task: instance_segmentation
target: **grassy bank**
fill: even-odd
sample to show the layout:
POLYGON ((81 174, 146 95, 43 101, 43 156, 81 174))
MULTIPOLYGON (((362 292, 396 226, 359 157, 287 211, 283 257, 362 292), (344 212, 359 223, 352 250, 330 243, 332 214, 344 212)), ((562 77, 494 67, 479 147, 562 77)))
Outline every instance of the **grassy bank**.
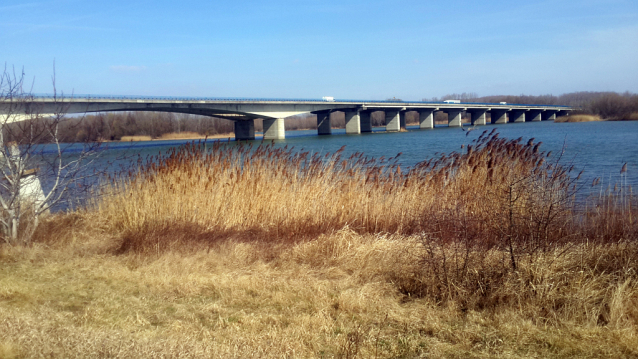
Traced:
POLYGON ((194 144, 143 164, 137 174, 113 179, 91 209, 49 218, 37 230, 32 247, 0 247, 0 357, 113 357, 179 356, 184 357, 592 357, 634 357, 638 355, 638 233, 635 198, 623 189, 606 191, 582 205, 573 202, 578 176, 559 164, 532 141, 500 139, 495 133, 485 133, 462 151, 424 162, 406 171, 392 160, 372 160, 358 154, 343 159, 341 153, 318 155, 271 147, 229 149, 220 144, 205 149, 194 144))
POLYGON ((576 114, 577 115, 563 116, 558 117, 553 121, 558 123, 567 122, 589 122, 602 121, 602 119, 598 116, 594 115, 576 114))
MULTIPOLYGON (((30 248, 3 248, 2 255, 0 302, 0 354, 4 357, 142 357, 169 356, 192 357, 492 357, 633 357, 637 355, 636 321, 638 317, 635 277, 635 246, 577 246, 564 255, 562 247, 501 280, 494 276, 495 288, 484 282, 487 295, 479 291, 467 293, 467 298, 491 297, 490 304, 469 309, 463 300, 436 301, 431 298, 407 295, 397 286, 419 272, 420 239, 400 236, 360 235, 346 229, 308 242, 264 248, 260 242, 222 241, 205 250, 183 253, 172 251, 157 256, 119 255, 92 234, 93 240, 77 239, 75 243, 53 248, 40 244, 30 248)), ((494 252, 494 267, 499 268, 500 255, 494 252)), ((471 271, 485 269, 473 266, 471 271)), ((485 276, 498 274, 491 270, 485 276)))
POLYGON ((234 133, 225 133, 206 136, 193 132, 181 132, 179 133, 168 133, 164 134, 157 138, 153 138, 150 136, 144 135, 126 136, 122 136, 119 142, 154 141, 184 140, 214 139, 221 139, 234 138, 234 133))

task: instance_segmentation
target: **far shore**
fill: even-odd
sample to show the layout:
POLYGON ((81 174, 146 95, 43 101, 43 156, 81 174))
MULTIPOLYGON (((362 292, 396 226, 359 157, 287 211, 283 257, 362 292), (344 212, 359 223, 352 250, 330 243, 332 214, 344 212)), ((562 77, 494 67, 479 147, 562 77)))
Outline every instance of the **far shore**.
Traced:
MULTIPOLYGON (((103 142, 132 142, 155 141, 189 140, 220 139, 235 138, 235 133, 227 133, 210 135, 206 136, 193 132, 182 132, 180 133, 168 133, 156 138, 152 138, 152 136, 146 135, 140 135, 122 136, 120 140, 107 140, 103 142)), ((285 131, 301 131, 316 130, 316 128, 299 128, 301 129, 287 130, 285 131)), ((256 132, 256 138, 264 137, 262 132, 256 132)), ((331 129, 344 129, 344 127, 334 127, 331 129)))
MULTIPOLYGON (((120 140, 110 140, 104 142, 131 142, 154 141, 162 141, 185 140, 222 139, 227 139, 229 138, 234 139, 235 135, 234 133, 226 133, 210 135, 207 136, 192 132, 183 132, 181 133, 168 133, 156 138, 146 135, 142 135, 122 136, 120 140)), ((294 131, 317 130, 315 129, 297 129, 293 130, 286 130, 289 131, 294 131)), ((261 138, 264 134, 260 132, 256 134, 256 138, 261 138)), ((337 127, 332 129, 338 129, 337 127)))
POLYGON ((221 134, 209 135, 208 136, 193 132, 183 132, 181 133, 168 133, 161 136, 162 137, 154 138, 148 135, 142 135, 122 136, 120 140, 116 140, 106 141, 107 142, 130 142, 153 141, 161 141, 184 140, 214 139, 234 138, 234 133, 225 133, 221 134))
MULTIPOLYGON (((122 136, 120 140, 107 140, 103 142, 131 142, 154 141, 194 140, 215 139, 234 139, 234 133, 224 133, 205 136, 195 132, 182 132, 180 133, 169 133, 165 134, 160 137, 154 138, 148 135, 140 135, 122 136)), ((594 115, 577 114, 568 116, 557 117, 553 122, 583 122, 606 121, 614 121, 609 119, 602 119, 601 117, 594 115)), ((287 130, 288 131, 298 131, 317 130, 312 128, 299 128, 301 129, 287 130)), ((638 119, 638 113, 633 113, 627 120, 634 120, 638 119)), ((255 134, 257 139, 263 137, 263 133, 260 132, 255 134)), ((435 124, 440 125, 446 124, 446 122, 442 122, 436 121, 435 124)), ((343 129, 343 127, 333 127, 333 129, 343 129)), ((410 125, 418 125, 413 123, 410 125)))

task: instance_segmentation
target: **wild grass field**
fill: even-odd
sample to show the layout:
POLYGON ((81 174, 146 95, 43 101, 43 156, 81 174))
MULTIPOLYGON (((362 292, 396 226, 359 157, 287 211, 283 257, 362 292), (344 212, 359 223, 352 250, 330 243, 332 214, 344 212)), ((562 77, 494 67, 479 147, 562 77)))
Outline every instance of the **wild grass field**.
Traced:
POLYGON ((495 132, 485 132, 469 146, 406 170, 395 159, 370 159, 359 153, 344 159, 342 152, 321 155, 270 146, 229 148, 223 145, 192 144, 141 164, 138 171, 110 178, 101 193, 87 209, 53 215, 41 223, 28 246, 0 246, 0 358, 43 357, 144 357, 439 358, 638 357, 638 228, 635 197, 626 186, 598 190, 598 182, 583 184, 568 164, 561 164, 560 155, 544 153, 540 142, 502 139, 495 132), (576 193, 593 186, 596 194, 578 201, 576 193))
POLYGON ((587 122, 602 121, 602 120, 599 116, 595 115, 575 114, 576 115, 562 116, 558 117, 553 121, 558 123, 563 122, 587 122))

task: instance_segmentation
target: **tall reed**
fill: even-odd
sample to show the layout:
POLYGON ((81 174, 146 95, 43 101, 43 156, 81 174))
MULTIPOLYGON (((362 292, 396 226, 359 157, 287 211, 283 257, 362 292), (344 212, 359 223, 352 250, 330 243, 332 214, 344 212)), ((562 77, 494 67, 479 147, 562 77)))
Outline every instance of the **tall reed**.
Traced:
POLYGON ((203 243, 223 237, 260 238, 271 240, 297 240, 335 231, 347 226, 358 233, 426 234, 441 243, 462 242, 469 247, 500 248, 508 251, 514 268, 517 256, 546 250, 571 236, 573 195, 576 190, 572 170, 561 165, 539 149, 540 142, 503 139, 493 131, 484 133, 459 153, 454 153, 420 163, 409 169, 402 168, 395 157, 388 159, 371 159, 358 152, 344 159, 343 149, 331 154, 300 152, 288 147, 278 148, 271 145, 230 147, 219 143, 207 147, 203 144, 191 144, 146 161, 131 177, 112 181, 104 198, 96 205, 103 225, 121 234, 126 249, 163 248, 186 241, 203 243))

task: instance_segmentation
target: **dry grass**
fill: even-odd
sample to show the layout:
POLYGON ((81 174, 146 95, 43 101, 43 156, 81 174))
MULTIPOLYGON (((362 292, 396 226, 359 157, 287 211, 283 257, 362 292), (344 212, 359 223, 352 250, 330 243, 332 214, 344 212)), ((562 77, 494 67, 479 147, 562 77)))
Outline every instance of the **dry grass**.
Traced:
POLYGON ((164 134, 157 138, 152 138, 151 136, 143 135, 122 136, 119 142, 142 141, 148 141, 179 140, 190 139, 195 140, 208 138, 209 139, 217 139, 234 138, 234 133, 224 133, 206 136, 195 132, 181 132, 179 133, 170 133, 164 134))
MULTIPOLYGON (((195 132, 188 132, 184 131, 184 132, 175 133, 175 132, 171 133, 167 133, 162 135, 157 139, 161 140, 167 140, 190 139, 203 139, 207 137, 205 136, 195 132)), ((217 134, 214 136, 221 136, 221 138, 224 138, 224 136, 229 137, 234 137, 234 135, 232 134, 217 134)))
POLYGON ((553 164, 532 140, 525 144, 498 138, 497 134, 483 134, 462 152, 421 163, 407 172, 394 162, 396 157, 387 161, 369 159, 358 153, 344 160, 339 152, 334 154, 300 153, 288 148, 260 147, 228 147, 218 143, 206 150, 203 145, 191 145, 162 157, 150 160, 132 179, 112 182, 107 196, 96 205, 95 221, 102 224, 106 232, 121 234, 127 248, 162 250, 181 245, 181 238, 188 237, 200 243, 236 235, 281 240, 298 240, 341 229, 347 225, 358 233, 441 233, 440 240, 449 241, 460 231, 472 236, 476 245, 492 246, 516 239, 522 245, 538 249, 551 241, 556 241, 561 234, 552 232, 554 227, 563 225, 572 193, 569 170, 553 164))
POLYGON ((32 247, 0 246, 0 357, 335 357, 339 358, 480 357, 638 357, 638 241, 634 196, 612 190, 581 209, 573 203, 574 176, 540 150, 538 143, 504 140, 486 132, 467 149, 420 164, 406 172, 392 161, 370 160, 359 155, 343 160, 340 154, 307 154, 269 147, 231 149, 218 144, 211 148, 190 146, 144 164, 136 175, 113 180, 104 197, 92 209, 52 217, 39 226, 32 247))
POLYGON ((638 121, 638 112, 632 112, 627 118, 627 120, 638 121))
POLYGON ((131 136, 122 136, 120 141, 122 142, 139 141, 150 141, 152 140, 151 136, 143 135, 133 135, 131 136))
MULTIPOLYGON (((638 353, 638 285, 635 281, 635 245, 579 247, 570 249, 568 257, 555 251, 509 275, 502 287, 494 288, 492 296, 504 299, 484 309, 469 309, 458 301, 439 302, 401 292, 400 284, 416 280, 429 281, 428 273, 422 271, 416 259, 425 252, 420 237, 357 234, 346 229, 302 243, 265 247, 259 242, 226 241, 193 253, 168 252, 158 256, 133 254, 113 255, 114 248, 69 232, 76 242, 47 246, 39 244, 31 248, 4 248, 0 256, 0 346, 3 357, 177 357, 455 357, 635 357, 638 353)), ((478 291, 467 295, 478 298, 484 295, 478 291)))
POLYGON ((555 117, 557 118, 553 121, 556 122, 583 122, 602 121, 602 119, 597 115, 576 114, 574 115, 555 117))

